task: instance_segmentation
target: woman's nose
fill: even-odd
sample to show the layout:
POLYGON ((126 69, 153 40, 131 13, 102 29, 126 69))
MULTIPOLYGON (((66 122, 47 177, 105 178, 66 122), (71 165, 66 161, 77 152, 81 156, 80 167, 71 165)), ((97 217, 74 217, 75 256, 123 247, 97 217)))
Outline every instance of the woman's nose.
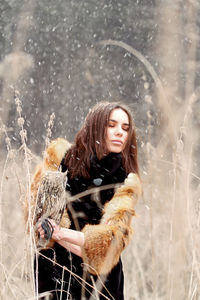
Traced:
POLYGON ((118 126, 116 129, 116 133, 115 131, 116 135, 121 135, 119 136, 123 135, 123 131, 121 127, 122 126, 118 126))

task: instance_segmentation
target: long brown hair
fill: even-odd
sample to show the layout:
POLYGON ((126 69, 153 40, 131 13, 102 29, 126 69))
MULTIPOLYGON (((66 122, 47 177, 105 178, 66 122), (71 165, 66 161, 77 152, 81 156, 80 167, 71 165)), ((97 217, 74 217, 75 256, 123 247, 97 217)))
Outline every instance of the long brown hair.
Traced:
POLYGON ((74 144, 72 146, 67 152, 65 158, 65 163, 70 173, 71 177, 79 176, 87 178, 89 177, 90 163, 90 159, 95 153, 97 157, 100 161, 108 152, 105 141, 106 135, 106 129, 108 125, 109 117, 111 113, 114 109, 120 108, 128 115, 129 121, 129 126, 128 139, 125 148, 122 152, 123 166, 127 174, 128 173, 133 172, 138 174, 139 172, 138 168, 137 151, 136 135, 133 120, 131 115, 127 107, 119 103, 115 102, 100 102, 91 109, 85 119, 84 123, 82 127, 76 135, 74 144))

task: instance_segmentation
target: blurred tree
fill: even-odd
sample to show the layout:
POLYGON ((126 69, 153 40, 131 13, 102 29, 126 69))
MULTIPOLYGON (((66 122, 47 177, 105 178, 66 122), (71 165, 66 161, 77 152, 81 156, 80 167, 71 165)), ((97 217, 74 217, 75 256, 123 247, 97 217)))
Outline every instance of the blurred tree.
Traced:
MULTIPOLYGON (((105 0, 97 2, 92 0, 84 1, 45 1, 35 2, 34 7, 30 0, 23 3, 33 10, 29 15, 29 26, 24 35, 23 46, 21 50, 32 57, 34 62, 34 68, 31 75, 22 80, 20 91, 24 114, 27 120, 29 139, 35 149, 41 149, 41 143, 45 138, 45 127, 52 112, 56 114, 55 126, 53 136, 65 136, 71 140, 79 127, 89 108, 101 100, 120 100, 130 105, 137 115, 146 109, 143 99, 146 92, 144 85, 146 81, 150 83, 150 93, 152 89, 152 79, 141 62, 126 51, 112 46, 106 47, 98 46, 97 42, 106 39, 120 40, 134 47, 153 62, 153 43, 156 33, 156 25, 154 21, 154 1, 111 1, 105 0)), ((15 108, 11 106, 10 115, 8 125, 14 127, 15 121, 13 116, 15 108)), ((6 16, 9 12, 9 8, 14 1, 7 1, 7 6, 3 8, 6 16)), ((5 46, 1 59, 5 58, 5 53, 9 53, 13 50, 5 46)), ((20 2, 17 10, 13 11, 13 18, 18 19, 19 13, 20 2)), ((19 36, 20 27, 15 25, 14 36, 19 36)), ((27 18, 27 10, 22 6, 21 15, 27 18)), ((135 122, 140 121, 139 127, 145 124, 145 118, 140 118, 135 122)), ((12 35, 8 41, 12 44, 15 39, 12 35)), ((17 134, 15 129, 15 137, 17 140, 17 134)))

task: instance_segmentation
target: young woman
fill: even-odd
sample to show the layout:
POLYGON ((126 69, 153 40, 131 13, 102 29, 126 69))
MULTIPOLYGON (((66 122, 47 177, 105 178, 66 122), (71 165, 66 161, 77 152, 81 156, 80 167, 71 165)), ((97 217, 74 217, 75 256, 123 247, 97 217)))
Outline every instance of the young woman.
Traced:
MULTIPOLYGON (((120 254, 128 243, 131 232, 131 218, 134 213, 134 208, 137 197, 140 192, 140 181, 137 176, 138 169, 136 135, 131 114, 125 106, 118 103, 103 102, 96 105, 88 114, 82 127, 77 134, 73 145, 67 150, 61 163, 62 172, 67 171, 67 180, 66 189, 73 196, 98 186, 100 191, 82 196, 68 203, 65 212, 69 221, 67 228, 57 225, 54 220, 49 219, 50 226, 53 230, 52 239, 55 243, 51 248, 40 250, 40 254, 35 262, 36 284, 39 293, 50 291, 54 299, 113 299, 120 300, 124 299, 123 292, 124 278, 120 254), (114 190, 114 185, 123 183, 121 187, 114 190)), ((45 232, 41 223, 38 223, 38 230, 41 238, 45 238, 45 232)), ((51 160, 52 150, 51 146, 47 150, 48 161, 47 166, 51 160)), ((53 144, 53 152, 59 153, 58 148, 59 140, 53 144)), ((41 179, 41 173, 38 179, 38 175, 33 179, 38 183, 41 179)))

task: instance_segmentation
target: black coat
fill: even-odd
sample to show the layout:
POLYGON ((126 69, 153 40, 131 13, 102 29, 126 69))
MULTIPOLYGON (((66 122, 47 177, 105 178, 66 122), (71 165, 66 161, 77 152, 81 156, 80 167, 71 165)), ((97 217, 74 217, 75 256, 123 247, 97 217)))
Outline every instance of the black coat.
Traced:
MULTIPOLYGON (((54 264, 44 257, 39 255, 38 260, 38 272, 34 272, 38 277, 38 289, 39 293, 47 291, 53 291, 53 299, 60 299, 60 290, 63 290, 61 299, 67 299, 67 291, 70 295, 68 299, 78 300, 81 299, 89 299, 93 290, 88 285, 83 283, 80 278, 82 278, 90 284, 90 285, 97 280, 97 277, 83 270, 82 263, 83 263, 82 259, 56 243, 54 249, 42 250, 41 253, 49 258, 56 261, 57 264, 54 264), (65 266, 80 277, 78 278, 69 275, 71 274, 65 270, 64 273, 62 268, 57 265, 65 266), (93 276, 93 281, 91 280, 91 276, 93 276), (85 298, 81 298, 84 294, 85 298)), ((100 161, 95 157, 91 158, 90 178, 88 179, 77 177, 72 179, 68 172, 68 180, 66 188, 73 196, 84 191, 97 186, 101 186, 123 182, 126 177, 126 173, 122 166, 121 154, 111 153, 100 161)), ((70 205, 68 207, 68 213, 71 220, 71 229, 81 230, 86 224, 99 224, 102 214, 102 210, 105 203, 111 199, 114 193, 113 189, 101 191, 99 195, 88 195, 76 200, 70 205)), ((101 277, 106 288, 100 288, 101 292, 109 299, 124 300, 123 291, 124 280, 121 259, 107 277, 101 277)), ((66 171, 67 168, 62 161, 62 171, 66 171)), ((107 299, 103 296, 99 296, 100 299, 107 299)), ((37 265, 35 260, 35 270, 37 270, 37 265)), ((91 299, 96 299, 95 294, 91 299)))

